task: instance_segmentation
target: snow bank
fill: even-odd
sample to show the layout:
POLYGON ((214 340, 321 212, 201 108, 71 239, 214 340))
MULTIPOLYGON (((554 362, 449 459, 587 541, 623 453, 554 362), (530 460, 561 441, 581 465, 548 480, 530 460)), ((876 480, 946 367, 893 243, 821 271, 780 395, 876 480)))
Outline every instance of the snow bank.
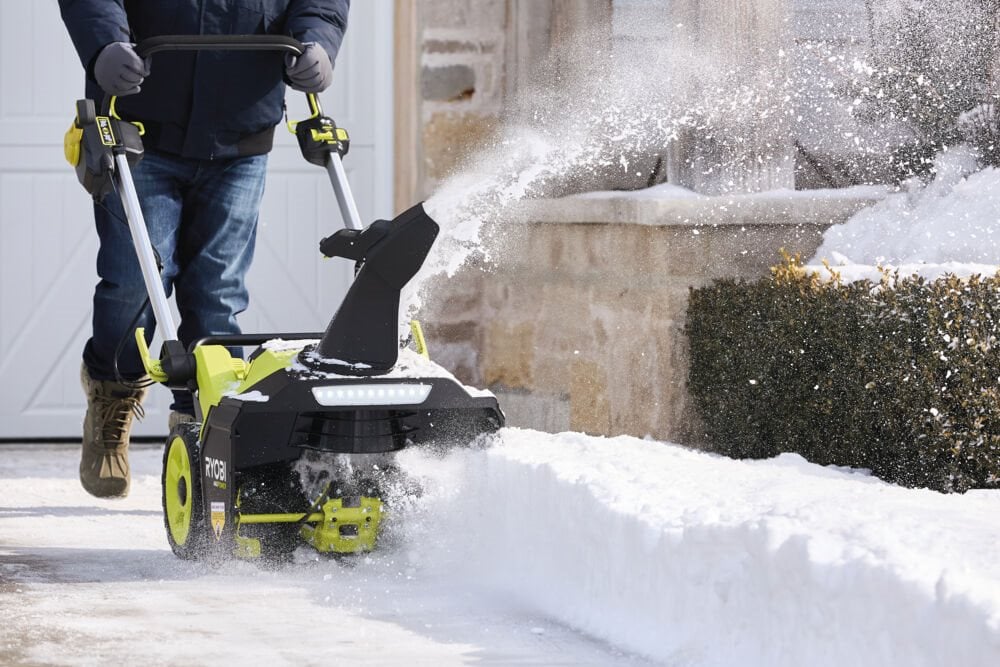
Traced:
POLYGON ((9 498, 0 519, 0 664, 388 664, 645 664, 615 646, 681 667, 784 665, 975 666, 1000 665, 1000 491, 981 491, 959 496, 893 487, 865 475, 814 466, 791 454, 758 463, 720 458, 662 443, 505 429, 490 448, 441 453, 413 447, 398 454, 400 465, 423 482, 423 495, 407 494, 411 507, 394 506, 378 551, 351 561, 312 557, 273 571, 243 562, 214 568, 177 561, 167 548, 160 509, 160 447, 133 450, 133 489, 128 499, 111 501, 89 498, 76 482, 77 450, 67 447, 7 447, 0 458, 0 483, 9 498), (334 624, 339 634, 332 643, 305 642, 274 618, 334 624), (608 641, 601 645, 565 626, 608 641))
POLYGON ((465 561, 469 580, 513 596, 538 611, 622 647, 674 665, 1000 665, 1000 526, 996 522, 1000 493, 982 492, 950 496, 895 487, 861 474, 817 467, 790 453, 761 463, 738 461, 627 437, 610 439, 506 429, 496 447, 469 457, 467 488, 448 502, 465 557, 445 557, 448 568, 465 561))
POLYGON ((853 216, 847 223, 829 228, 811 263, 818 264, 825 258, 837 268, 846 266, 845 278, 875 276, 874 264, 898 268, 905 276, 916 272, 929 278, 948 272, 966 276, 972 273, 994 273, 1000 260, 1000 170, 991 168, 976 172, 975 157, 970 150, 960 147, 940 154, 935 163, 935 179, 925 185, 915 179, 907 184, 904 191, 890 196, 853 216), (859 266, 870 266, 867 271, 859 266))

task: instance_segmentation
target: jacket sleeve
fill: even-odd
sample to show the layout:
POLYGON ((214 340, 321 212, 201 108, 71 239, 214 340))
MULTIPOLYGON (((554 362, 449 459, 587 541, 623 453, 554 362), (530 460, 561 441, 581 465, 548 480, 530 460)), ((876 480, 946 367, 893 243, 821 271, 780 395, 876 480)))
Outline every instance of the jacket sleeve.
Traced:
POLYGON ((122 0, 58 0, 62 18, 89 79, 93 79, 93 63, 102 48, 111 42, 130 41, 130 30, 122 0))
POLYGON ((346 29, 350 0, 291 0, 286 16, 286 28, 292 36, 302 42, 317 42, 324 48, 330 57, 331 61, 335 61, 346 29))

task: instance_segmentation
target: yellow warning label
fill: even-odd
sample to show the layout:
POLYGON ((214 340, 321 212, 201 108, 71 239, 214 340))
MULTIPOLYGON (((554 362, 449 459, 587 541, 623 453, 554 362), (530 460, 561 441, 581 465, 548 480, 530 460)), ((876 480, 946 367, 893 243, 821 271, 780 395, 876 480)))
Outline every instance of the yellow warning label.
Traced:
POLYGON ((217 540, 221 539, 221 535, 225 524, 225 504, 221 502, 211 502, 211 523, 215 536, 217 540))

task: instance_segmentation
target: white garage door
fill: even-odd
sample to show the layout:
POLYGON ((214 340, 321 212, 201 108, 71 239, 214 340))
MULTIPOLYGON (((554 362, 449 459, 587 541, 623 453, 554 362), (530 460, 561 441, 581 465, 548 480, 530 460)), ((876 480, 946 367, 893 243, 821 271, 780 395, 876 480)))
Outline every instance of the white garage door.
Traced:
MULTIPOLYGON (((73 114, 74 100, 82 95, 82 71, 60 19, 56 0, 0 0, 0 439, 80 437, 84 403, 78 380, 81 352, 90 330, 92 288, 97 280, 94 266, 97 247, 89 199, 62 158, 62 136, 73 114)), ((320 261, 317 241, 342 225, 325 171, 304 162, 290 133, 280 131, 272 154, 255 261, 250 277, 251 307, 241 320, 244 331, 322 331, 338 305, 351 274, 347 261, 320 261)), ((324 109, 351 132, 352 142, 346 165, 363 220, 391 216, 392 200, 392 4, 391 0, 353 2, 348 33, 336 65, 335 85, 323 95, 324 109)), ((147 407, 147 417, 135 432, 140 435, 165 435, 169 392, 156 386, 147 407)), ((293 117, 305 116, 305 97, 290 92, 287 104, 293 117)))

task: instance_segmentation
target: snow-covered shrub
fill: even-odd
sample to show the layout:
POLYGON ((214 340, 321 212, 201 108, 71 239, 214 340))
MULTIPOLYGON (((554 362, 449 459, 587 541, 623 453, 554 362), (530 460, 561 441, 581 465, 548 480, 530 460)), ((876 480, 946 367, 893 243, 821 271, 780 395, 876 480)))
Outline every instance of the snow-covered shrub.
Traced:
POLYGON ((686 329, 691 349, 690 390, 705 425, 707 439, 713 449, 734 457, 768 457, 784 451, 796 452, 817 463, 867 468, 890 482, 949 491, 1000 487, 1000 276, 928 279, 885 274, 880 284, 821 279, 790 258, 771 277, 752 283, 720 281, 708 287, 692 290, 686 329))

